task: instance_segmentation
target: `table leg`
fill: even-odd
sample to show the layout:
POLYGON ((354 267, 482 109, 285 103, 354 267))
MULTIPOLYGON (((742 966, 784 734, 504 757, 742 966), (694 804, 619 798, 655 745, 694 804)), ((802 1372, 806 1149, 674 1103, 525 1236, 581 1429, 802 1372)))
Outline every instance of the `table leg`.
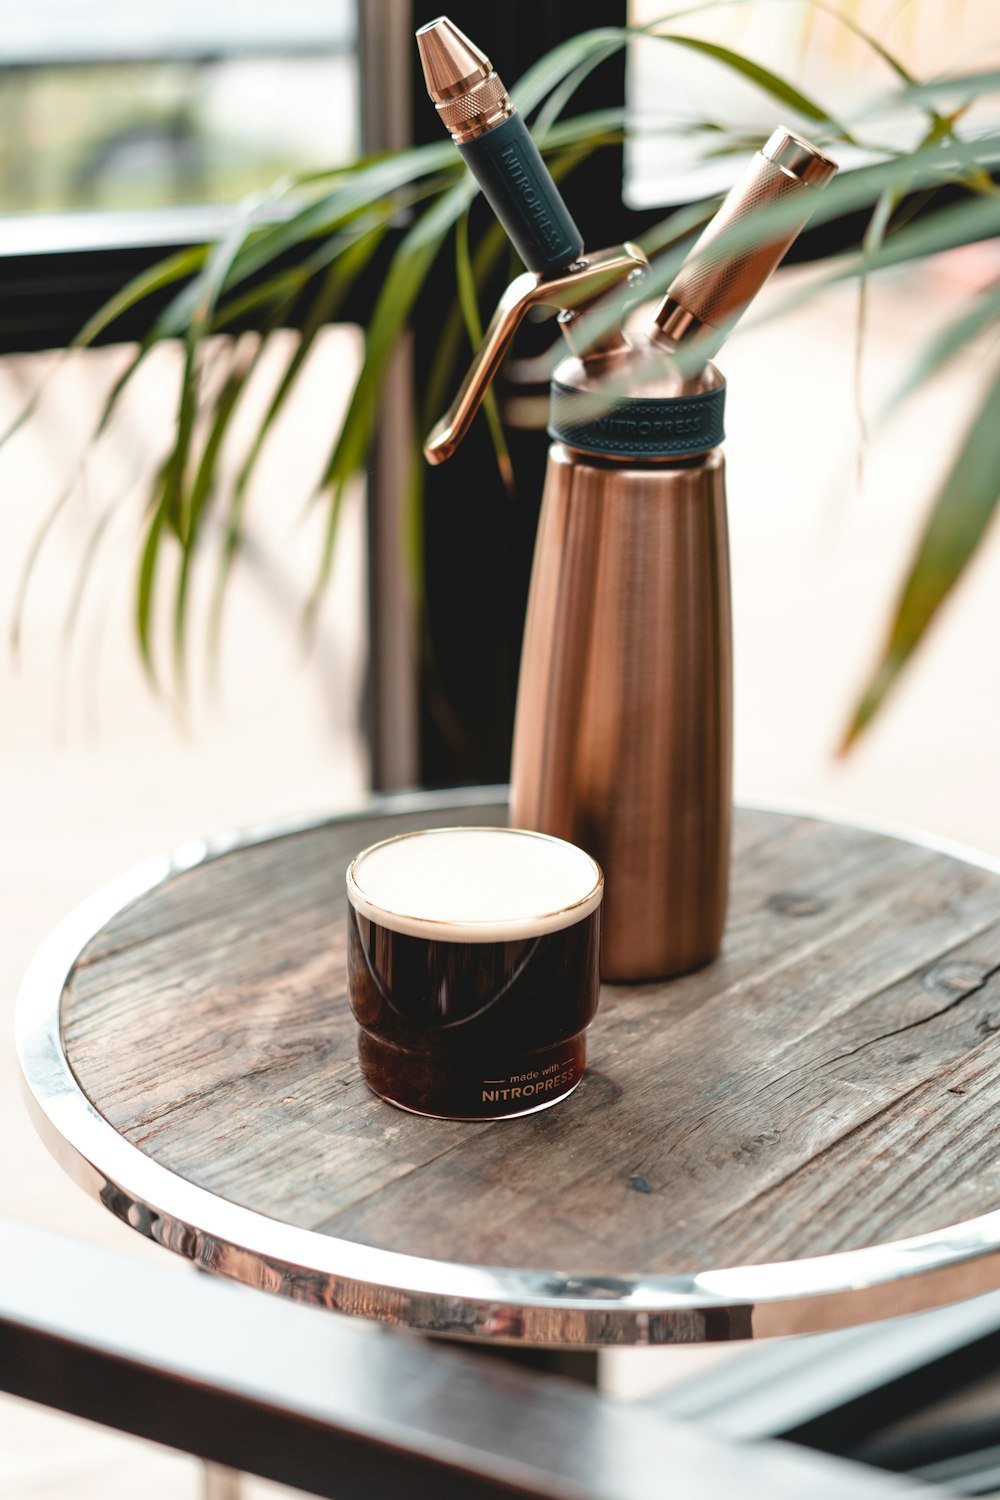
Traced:
POLYGON ((241 1474, 237 1471, 215 1463, 205 1462, 202 1466, 202 1482, 201 1486, 202 1500, 240 1500, 241 1492, 241 1474))
MULTIPOLYGON (((201 1464, 201 1490, 202 1500, 240 1500, 241 1492, 241 1477, 240 1472, 219 1464, 206 1461, 201 1464)), ((195 1262, 194 1269, 198 1274, 211 1274, 195 1262)))
MULTIPOLYGON (((600 1352, 595 1350, 553 1349, 484 1344, 471 1346, 476 1354, 514 1364, 540 1372, 548 1373, 575 1380, 595 1388, 599 1387, 600 1352)), ((434 1341, 454 1345, 454 1341, 436 1339, 434 1341)))

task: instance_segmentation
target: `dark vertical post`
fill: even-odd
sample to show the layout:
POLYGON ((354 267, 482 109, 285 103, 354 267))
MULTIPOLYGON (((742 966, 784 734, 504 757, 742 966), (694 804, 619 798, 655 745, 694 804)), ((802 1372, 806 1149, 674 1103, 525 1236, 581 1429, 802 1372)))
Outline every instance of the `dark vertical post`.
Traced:
MULTIPOLYGON (((445 252, 434 266, 418 304, 412 343, 396 359, 380 404, 381 420, 368 483, 370 668, 367 712, 375 788, 503 781, 507 777, 523 619, 548 440, 542 431, 509 433, 517 493, 509 496, 500 478, 484 421, 478 421, 459 455, 441 468, 427 471, 424 495, 424 596, 422 617, 413 610, 404 561, 407 438, 455 291, 454 258, 445 252)), ((366 152, 442 139, 440 124, 426 95, 412 35, 414 28, 438 12, 423 13, 406 0, 360 0, 363 137, 366 152)), ((489 53, 509 84, 549 49, 579 30, 626 23, 626 0, 507 0, 494 8, 473 0, 448 0, 448 15, 489 53)), ((606 148, 588 163, 585 195, 570 177, 565 190, 588 243, 595 247, 621 240, 628 230, 622 205, 622 151, 606 148)), ((574 112, 607 107, 624 100, 624 51, 587 79, 572 106, 574 112)), ((480 201, 474 211, 474 235, 488 223, 488 211, 480 201)), ((504 281, 521 266, 504 266, 504 281)))
MULTIPOLYGON (((543 431, 509 431, 508 436, 515 475, 515 494, 508 494, 500 478, 485 422, 478 420, 460 452, 446 464, 426 473, 423 523, 426 607, 421 666, 420 719, 420 780, 428 786, 507 780, 523 620, 548 441, 543 431)), ((492 8, 476 0, 449 0, 446 13, 489 55, 509 87, 543 54, 578 31, 626 23, 627 4, 593 0, 508 0, 492 8)), ((565 183, 566 197, 590 247, 617 242, 627 234, 622 199, 622 150, 606 148, 587 163, 585 193, 571 175, 565 183)), ((453 257, 442 254, 432 273, 416 319, 414 346, 417 387, 432 361, 442 325, 456 293, 453 257)), ((581 88, 570 109, 573 114, 624 102, 625 51, 600 66, 581 88)), ((425 91, 414 48, 412 56, 413 141, 440 140, 441 127, 425 91)), ((488 210, 480 199, 473 211, 473 236, 488 224, 488 210)), ((504 265, 502 282, 490 289, 494 300, 504 282, 523 267, 504 265)), ((413 10, 417 25, 438 12, 413 10)), ((544 333, 541 348, 552 342, 551 324, 544 333)))
MULTIPOLYGON (((384 790, 421 784, 418 742, 419 655, 416 605, 404 561, 408 470, 413 430, 413 340, 407 339, 393 356, 380 397, 380 416, 368 475, 367 496, 369 660, 365 709, 373 789, 384 790)), ((411 52, 413 48, 413 24, 409 0, 359 0, 361 99, 361 138, 365 154, 403 149, 411 143, 411 52)))

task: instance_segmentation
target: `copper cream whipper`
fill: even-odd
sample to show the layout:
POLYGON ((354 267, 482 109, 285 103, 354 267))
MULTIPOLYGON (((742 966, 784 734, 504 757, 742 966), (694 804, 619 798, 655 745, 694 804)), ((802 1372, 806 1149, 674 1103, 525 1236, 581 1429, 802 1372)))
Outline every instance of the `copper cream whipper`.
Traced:
POLYGON ((555 369, 551 389, 549 458, 534 558, 519 682, 511 775, 511 825, 544 831, 583 846, 606 872, 601 972, 606 979, 636 980, 682 973, 712 960, 720 947, 727 902, 731 812, 732 686, 729 568, 722 442, 725 380, 711 359, 804 225, 835 164, 801 136, 779 127, 750 163, 685 259, 644 331, 615 323, 593 338, 581 316, 604 298, 639 295, 649 263, 634 244, 588 252, 489 60, 443 17, 417 34, 428 88, 448 128, 530 269, 507 287, 453 403, 428 437, 424 453, 433 465, 450 457, 461 442, 529 309, 554 307, 571 352, 555 369), (787 206, 768 220, 772 228, 754 238, 751 216, 780 203, 787 206), (679 349, 696 342, 698 369, 676 358, 679 349))

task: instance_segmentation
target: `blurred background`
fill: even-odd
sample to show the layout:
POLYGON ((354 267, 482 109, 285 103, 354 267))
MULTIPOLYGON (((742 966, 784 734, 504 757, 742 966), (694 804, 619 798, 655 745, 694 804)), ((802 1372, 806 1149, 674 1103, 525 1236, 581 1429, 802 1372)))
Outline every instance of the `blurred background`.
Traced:
MULTIPOLYGON (((151 689, 136 641, 135 578, 151 481, 174 432, 183 349, 162 339, 132 377, 99 444, 89 444, 105 403, 150 326, 147 304, 130 309, 90 347, 73 347, 80 330, 115 291, 182 249, 227 233, 238 203, 282 180, 353 163, 362 155, 440 138, 434 113, 413 76, 412 28, 431 17, 401 0, 172 0, 35 0, 0 7, 0 432, 12 432, 0 450, 0 607, 18 640, 0 655, 0 817, 4 919, 0 927, 0 1212, 159 1257, 76 1190, 35 1141, 18 1095, 11 1025, 15 990, 31 955, 58 919, 96 886, 149 853, 216 829, 359 805, 373 788, 504 780, 523 606, 546 440, 538 431, 511 434, 516 493, 502 489, 485 432, 423 490, 414 565, 409 434, 455 281, 447 253, 431 269, 406 340, 388 368, 376 441, 343 493, 328 583, 302 640, 330 518, 311 498, 352 395, 383 262, 376 258, 311 344, 307 366, 271 427, 246 495, 241 542, 230 581, 217 671, 200 643, 213 611, 212 562, 191 578, 188 693, 151 689)), ((1000 276, 998 242, 982 239, 871 278, 860 339, 858 283, 826 284, 826 256, 858 242, 855 221, 812 232, 725 351, 736 655, 736 785, 740 799, 919 829, 1000 856, 999 532, 991 528, 875 723, 846 758, 835 752, 885 638, 895 598, 941 478, 953 461, 997 350, 988 329, 886 422, 879 415, 921 346, 1000 276)), ((673 207, 724 189, 774 123, 801 124, 794 112, 708 55, 638 39, 584 82, 580 107, 628 103, 629 139, 565 185, 593 246, 639 233, 673 207), (711 154, 712 127, 747 139, 743 153, 711 154)), ((988 0, 848 0, 839 21, 820 5, 750 0, 691 12, 670 28, 737 50, 847 116, 888 90, 893 73, 852 27, 870 31, 918 79, 1000 62, 1000 18, 988 0)), ((0 1403, 0 1494, 193 1496, 199 1479, 190 1461, 9 1401, 0 1403)), ((459 2, 449 12, 485 46, 509 82, 553 45, 587 26, 649 25, 665 6, 517 1, 496 10, 459 2)), ((218 457, 220 491, 237 476, 302 334, 295 317, 269 333, 218 457)), ((717 1355, 687 1351, 621 1363, 621 1389, 686 1377, 717 1355)), ((231 347, 223 331, 208 340, 206 381, 223 380, 231 347)), ((913 122, 889 111, 878 122, 889 144, 911 149, 913 122)), ((153 643, 169 652, 170 601, 162 588, 152 613, 153 643)), ((206 556, 221 546, 225 518, 208 514, 206 556)), ((997 98, 983 97, 969 120, 992 129, 997 98)), ((845 168, 872 159, 860 145, 841 157, 845 168)))

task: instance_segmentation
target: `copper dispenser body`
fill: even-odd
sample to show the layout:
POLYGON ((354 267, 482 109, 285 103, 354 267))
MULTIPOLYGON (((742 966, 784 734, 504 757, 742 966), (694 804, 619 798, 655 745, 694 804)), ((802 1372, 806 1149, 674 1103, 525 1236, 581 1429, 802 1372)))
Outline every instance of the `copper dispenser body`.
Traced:
POLYGON ((588 322, 585 312, 617 285, 638 289, 647 262, 631 244, 585 256, 553 277, 522 276, 508 288, 462 389, 424 448, 431 463, 445 460, 461 440, 525 310, 542 302, 564 309, 559 320, 573 352, 554 372, 550 432, 552 436, 528 604, 515 723, 511 781, 511 824, 559 836, 580 845, 601 863, 606 877, 601 968, 604 979, 633 981, 679 974, 711 961, 720 948, 727 907, 732 785, 732 662, 730 584, 722 432, 723 377, 709 359, 804 224, 818 188, 837 169, 821 152, 790 132, 779 128, 751 163, 688 256, 644 333, 588 322), (746 220, 773 205, 769 234, 749 232, 746 220))
POLYGON ((684 972, 713 958, 721 941, 727 903, 732 765, 732 667, 729 566, 723 456, 717 448, 693 468, 617 467, 592 461, 557 443, 550 452, 532 574, 517 704, 511 779, 511 823, 565 837, 590 851, 607 873, 601 975, 613 981, 684 972))
MULTIPOLYGON (((684 973, 714 959, 721 943, 728 900, 732 790, 732 636, 724 458, 718 446, 706 450, 693 430, 688 453, 668 459, 642 459, 642 421, 631 424, 640 441, 625 438, 599 457, 558 442, 550 450, 528 604, 515 723, 511 779, 511 823, 556 834, 584 846, 602 865, 606 876, 601 975, 608 980, 636 980, 684 973)), ((601 389, 615 392, 613 411, 647 418, 657 402, 685 412, 722 393, 723 378, 710 362, 685 377, 672 357, 688 342, 711 354, 781 259, 812 207, 810 189, 831 177, 834 165, 800 138, 779 129, 750 164, 674 279, 645 336, 623 336, 621 346, 567 361, 555 372, 554 389, 592 400, 601 389), (768 205, 792 199, 794 218, 773 237, 739 238, 742 222, 768 205)))

